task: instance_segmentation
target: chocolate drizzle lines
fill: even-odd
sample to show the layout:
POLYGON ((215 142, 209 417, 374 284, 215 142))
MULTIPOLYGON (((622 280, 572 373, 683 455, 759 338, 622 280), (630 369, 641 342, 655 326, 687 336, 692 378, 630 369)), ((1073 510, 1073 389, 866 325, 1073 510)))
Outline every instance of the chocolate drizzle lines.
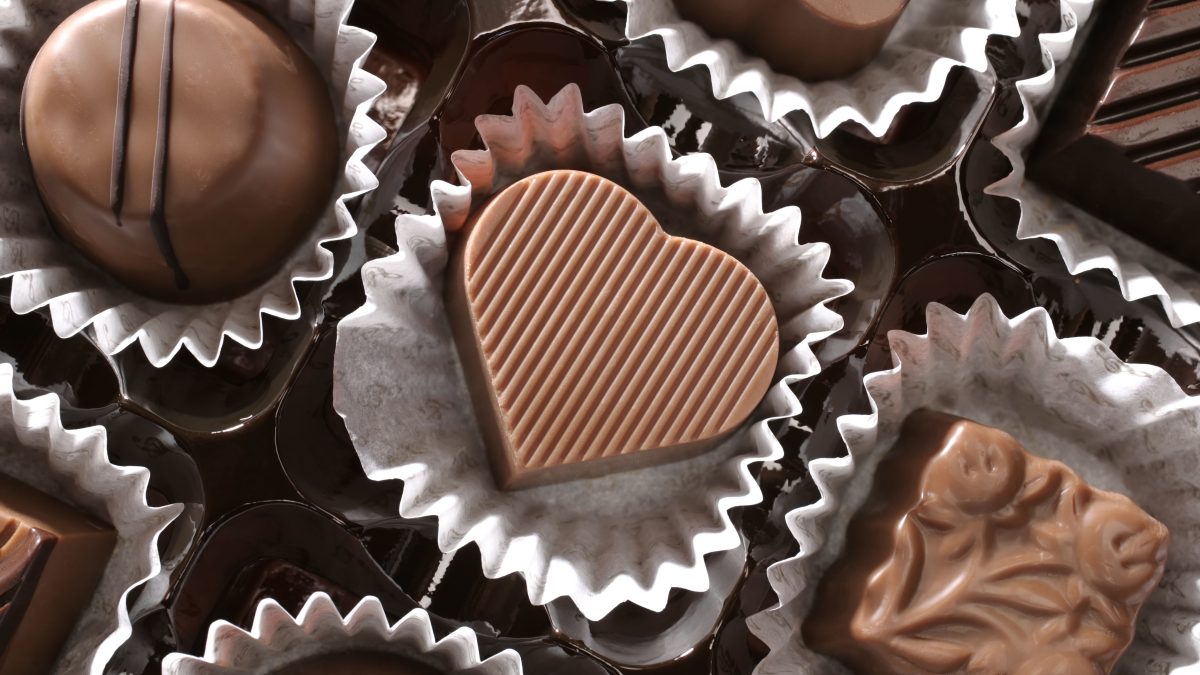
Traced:
POLYGON ((175 0, 168 0, 164 34, 163 52, 160 73, 157 136, 155 150, 151 190, 152 208, 150 222, 157 243, 168 264, 174 272, 177 288, 188 289, 189 280, 182 268, 172 244, 165 213, 167 169, 172 78, 175 0))
POLYGON ((121 224, 121 211, 123 207, 126 155, 130 126, 130 109, 132 69, 135 57, 139 6, 139 0, 127 0, 125 19, 122 37, 121 59, 118 72, 118 90, 110 182, 110 206, 119 227, 121 224))
MULTIPOLYGON (((174 29, 176 0, 167 0, 162 59, 160 71, 156 142, 152 174, 150 226, 159 249, 174 274, 178 289, 187 289, 190 283, 173 247, 166 217, 166 187, 171 105, 174 29)), ((127 0, 122 42, 121 60, 118 72, 118 90, 110 185, 110 206, 119 227, 124 201, 127 148, 130 133, 132 82, 138 30, 140 0, 127 0)))

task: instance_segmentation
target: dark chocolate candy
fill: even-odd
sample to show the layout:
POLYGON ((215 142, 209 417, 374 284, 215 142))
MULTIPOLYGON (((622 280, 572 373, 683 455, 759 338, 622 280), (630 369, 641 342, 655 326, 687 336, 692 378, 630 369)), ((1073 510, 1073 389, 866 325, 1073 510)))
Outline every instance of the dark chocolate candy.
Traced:
POLYGON ((97 0, 67 18, 43 45, 29 71, 22 102, 23 135, 38 188, 57 231, 100 267, 139 293, 175 302, 200 303, 228 299, 249 290, 273 275, 323 214, 334 196, 339 148, 332 104, 325 82, 307 55, 269 18, 245 4, 220 0, 97 0))
POLYGON ((1200 267, 1200 238, 1195 231, 1200 222, 1200 0, 1109 0, 1098 8, 1094 26, 1031 155, 1030 175, 1039 183, 1069 201, 1161 251, 1195 267, 1200 267))
POLYGON ((273 671, 272 675, 328 675, 342 673, 358 675, 442 675, 440 671, 399 655, 377 652, 363 651, 327 654, 297 662, 273 671))
POLYGON ((700 242, 668 236, 638 199, 616 184, 593 174, 562 170, 538 174, 508 187, 474 214, 452 264, 448 286, 450 312, 476 410, 500 486, 514 488, 590 476, 662 462, 706 449, 741 425, 760 402, 771 383, 779 352, 778 326, 770 298, 753 274, 728 254, 700 242))
POLYGON ((1167 551, 1168 530, 1124 496, 1093 489, 1063 464, 1034 456, 1005 432, 946 414, 921 409, 906 420, 897 443, 877 469, 873 492, 849 526, 844 552, 822 580, 803 632, 809 647, 838 658, 862 675, 881 673, 900 675, 1007 673, 1015 675, 1091 675, 1107 674, 1133 638, 1136 614, 1163 574, 1167 551))
POLYGON ((715 36, 733 39, 768 62, 775 70, 812 81, 844 77, 860 69, 872 60, 882 47, 909 1, 907 0, 674 0, 682 16, 697 23, 715 36))
POLYGON ((0 675, 41 675, 48 673, 80 615, 90 602, 116 543, 116 534, 111 528, 97 524, 87 516, 45 494, 0 473, 0 675))

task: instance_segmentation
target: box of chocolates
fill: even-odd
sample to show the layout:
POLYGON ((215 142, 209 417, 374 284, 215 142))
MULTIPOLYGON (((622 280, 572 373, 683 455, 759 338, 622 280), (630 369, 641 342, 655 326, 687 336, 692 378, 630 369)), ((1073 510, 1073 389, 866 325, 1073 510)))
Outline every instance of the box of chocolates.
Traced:
POLYGON ((0 3, 0 549, 0 675, 147 675, 368 673, 534 675, 1182 675, 1200 667, 1200 257, 1191 227, 1200 223, 1200 4, 1186 0, 408 0, 12 0, 0 3))

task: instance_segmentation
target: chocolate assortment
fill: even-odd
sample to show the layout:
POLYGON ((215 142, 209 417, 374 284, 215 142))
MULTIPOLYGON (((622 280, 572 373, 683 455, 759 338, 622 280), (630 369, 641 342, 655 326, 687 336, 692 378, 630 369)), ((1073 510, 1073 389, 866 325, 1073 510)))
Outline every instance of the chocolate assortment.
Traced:
MULTIPOLYGON (((169 572, 131 595, 161 587, 163 599, 131 604, 132 635, 117 645, 104 671, 153 675, 209 648, 209 627, 222 619, 248 631, 267 598, 296 616, 319 591, 344 615, 372 596, 392 623, 423 607, 438 639, 465 626, 479 641, 479 656, 517 655, 525 673, 750 675, 771 651, 746 621, 779 603, 768 569, 809 545, 789 529, 788 513, 818 500, 808 463, 847 455, 837 420, 871 411, 863 377, 893 367, 889 331, 923 332, 930 302, 961 311, 989 292, 1008 316, 1044 307, 1058 336, 1098 337, 1120 362, 1161 366, 1189 396, 1200 391, 1200 346, 1194 326, 1173 326, 1153 301, 1126 301, 1112 278, 1099 270, 1071 276, 1050 244, 1016 238, 1017 204, 986 193, 1010 168, 990 142, 1024 116, 1014 84, 1044 73, 1038 36, 1062 29, 1059 1, 1022 3, 1020 36, 991 36, 987 77, 956 68, 940 98, 903 109, 883 137, 849 125, 818 141, 797 114, 771 123, 740 98, 717 101, 702 67, 672 72, 659 44, 624 39, 625 3, 602 0, 539 0, 508 12, 490 0, 404 3, 357 0, 347 22, 378 36, 368 67, 393 89, 375 111, 389 136, 368 160, 381 186, 350 204, 359 233, 326 245, 338 265, 332 278, 301 283, 298 318, 264 315, 261 347, 226 343, 211 368, 183 351, 160 368, 136 345, 104 357, 89 333, 60 339, 48 308, 20 316, 3 303, 0 349, 21 375, 20 396, 54 392, 69 427, 105 426, 113 462, 150 467, 150 504, 184 504, 189 514, 158 542, 169 572), (371 303, 362 276, 391 274, 374 262, 396 258, 447 264, 440 291, 412 298, 413 320, 444 331, 469 392, 496 486, 525 496, 602 484, 619 503, 627 475, 692 461, 759 421, 784 452, 752 470, 762 501, 728 511, 739 541, 708 557, 709 590, 674 589, 661 608, 624 602, 601 618, 585 619, 567 592, 540 606, 520 575, 494 576, 474 545, 448 552, 435 516, 402 519, 405 479, 367 468, 348 428, 334 355, 347 321, 371 303), (510 115, 520 85, 546 102, 575 85, 585 115, 614 104, 622 110, 625 141, 661 126, 672 158, 705 152, 722 187, 753 177, 762 192, 738 192, 710 212, 795 213, 800 241, 826 247, 823 278, 853 280, 854 291, 829 303, 843 325, 811 342, 815 377, 782 377, 796 358, 795 308, 754 271, 762 262, 681 230, 673 193, 688 175, 661 176, 663 198, 650 200, 580 162, 504 184, 460 213, 434 215, 465 223, 416 247, 396 233, 397 216, 430 217, 440 191, 469 185, 474 174, 453 153, 485 151, 484 116, 510 115), (763 412, 774 384, 798 402, 799 415, 777 419, 763 412)), ((330 88, 271 15, 231 0, 98 0, 30 42, 40 53, 24 79, 20 118, 32 172, 12 182, 38 191, 62 239, 122 282, 149 296, 192 305, 228 297, 272 274, 336 192, 337 124, 330 88), (240 47, 225 49, 210 37, 222 21, 240 47)), ((1119 655, 1159 620, 1138 609, 1187 582, 1195 562, 1176 547, 1175 513, 1158 513, 1122 495, 1154 475, 1109 476, 1103 455, 1054 463, 1005 432, 935 411, 916 413, 876 474, 876 490, 858 512, 807 620, 804 640, 859 673, 1137 673, 1119 655), (920 645, 901 629, 906 605, 919 605, 920 645), (965 569, 971 582, 959 596, 936 592, 965 569)), ((679 12, 759 53, 782 72, 817 79, 843 77, 871 60, 908 3, 879 1, 870 15, 833 16, 816 0, 788 4, 800 16, 763 23, 723 5, 679 0, 679 12), (816 15, 822 27, 810 41, 788 30, 789 20, 811 29, 816 15), (802 61, 789 66, 768 53, 779 48, 802 61)), ((1082 78, 1154 83, 1123 99, 1119 123, 1189 103, 1192 2, 1152 2, 1135 10, 1110 0, 1097 4, 1083 55, 1111 30, 1134 41, 1110 66, 1078 56, 1053 115, 1082 78)), ((0 673, 6 660, 33 627, 29 589, 47 579, 72 530, 43 527, 11 505, 7 482, 1 488, 0 673)), ((1187 120, 1177 138, 1098 167, 1171 179, 1171 196, 1125 185, 1124 193, 1186 208, 1195 194, 1187 120)), ((402 651, 338 650, 273 672, 444 672, 402 651)), ((1162 240, 1135 235, 1180 258, 1187 245, 1185 221, 1162 215, 1162 240)), ((648 519, 610 536, 654 533, 648 519)), ((383 359, 367 365, 385 374, 400 367, 383 359)), ((1093 139, 1103 114, 1080 126, 1093 139)), ((407 414, 381 406, 368 416, 407 414)))

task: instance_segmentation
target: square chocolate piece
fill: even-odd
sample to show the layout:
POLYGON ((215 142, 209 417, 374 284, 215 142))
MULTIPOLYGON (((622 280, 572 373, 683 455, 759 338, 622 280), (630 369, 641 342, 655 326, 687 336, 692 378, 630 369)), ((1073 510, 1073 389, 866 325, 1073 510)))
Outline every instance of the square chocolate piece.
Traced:
POLYGON ((1059 94, 1030 158, 1029 175, 1041 186, 1156 249, 1194 267, 1200 268, 1200 238, 1195 230, 1200 223, 1200 0, 1106 0, 1098 5, 1082 49, 1059 94))
POLYGON ((943 413, 921 410, 906 419, 899 441, 879 465, 872 494, 850 524, 844 552, 822 580, 802 632, 809 647, 838 659, 862 675, 888 675, 1004 673, 1012 675, 1094 675, 1108 673, 1132 640, 1137 613, 1162 576, 1167 554, 1168 530, 1124 496, 1092 488, 1063 464, 1032 455, 1005 432, 943 413))
POLYGON ((74 508, 0 473, 0 675, 40 675, 50 672, 77 620, 91 600, 115 546, 117 535, 112 528, 97 523, 74 508))

